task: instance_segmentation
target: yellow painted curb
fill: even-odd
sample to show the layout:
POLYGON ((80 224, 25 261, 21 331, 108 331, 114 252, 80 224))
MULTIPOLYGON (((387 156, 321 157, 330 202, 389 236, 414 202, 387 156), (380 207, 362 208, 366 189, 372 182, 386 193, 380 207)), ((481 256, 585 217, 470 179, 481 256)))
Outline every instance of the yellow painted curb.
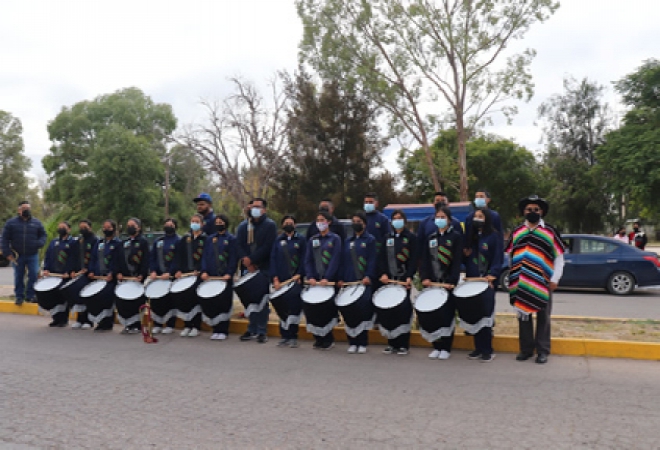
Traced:
MULTIPOLYGON (((660 343, 635 342, 631 341, 614 341, 590 339, 584 339, 552 338, 552 355, 582 356, 635 359, 642 360, 660 360, 660 343)), ((496 352, 503 353, 515 353, 519 352, 518 338, 514 336, 495 335, 493 339, 493 347, 496 352)), ((38 305, 31 303, 25 303, 18 307, 12 302, 0 301, 0 313, 31 315, 38 315, 38 305)), ((458 334, 454 338, 453 348, 461 350, 470 350, 474 349, 472 337, 458 334)), ((242 334, 247 330, 248 321, 244 319, 231 319, 229 333, 242 334)), ((423 338, 418 331, 412 331, 410 343, 415 347, 430 347, 429 343, 423 338)), ((376 330, 370 330, 369 335, 369 342, 373 344, 387 344, 387 340, 376 330)), ((267 335, 274 337, 279 337, 279 323, 268 322, 267 335)), ((335 339, 340 342, 347 341, 346 335, 342 327, 336 327, 334 332, 335 339)), ((312 340, 313 336, 301 325, 299 332, 299 340, 312 340)), ((203 323, 202 329, 208 331, 212 329, 203 323)), ((183 323, 179 320, 176 324, 181 328, 183 323)), ((635 321, 634 319, 619 319, 635 321)))

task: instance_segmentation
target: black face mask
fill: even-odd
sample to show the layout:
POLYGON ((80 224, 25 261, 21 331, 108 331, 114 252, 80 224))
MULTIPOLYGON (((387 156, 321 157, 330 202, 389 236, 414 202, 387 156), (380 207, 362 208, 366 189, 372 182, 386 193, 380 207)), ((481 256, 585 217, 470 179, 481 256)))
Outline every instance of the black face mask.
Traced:
POLYGON ((638 227, 634 227, 636 228, 633 228, 634 233, 635 232, 639 232, 639 228, 638 227))
POLYGON ((625 231, 622 231, 618 234, 621 236, 625 236, 625 231))
POLYGON ((357 233, 361 233, 364 229, 364 225, 361 223, 352 223, 352 227, 355 232, 357 233))
POLYGON ((31 216, 31 211, 32 210, 26 209, 22 211, 21 216, 24 218, 30 218, 31 216))
POLYGON ((226 229, 226 225, 222 224, 223 225, 218 224, 214 226, 218 232, 224 232, 226 229))
POLYGON ((102 229, 104 236, 108 237, 112 237, 114 234, 114 230, 102 229))
POLYGON ((166 234, 167 235, 173 235, 175 232, 175 228, 172 226, 164 226, 164 231, 166 234))
POLYGON ((64 237, 68 234, 68 230, 65 228, 58 228, 57 232, 60 237, 64 237))
POLYGON ((81 228, 80 227, 79 232, 82 236, 86 238, 92 235, 91 230, 90 230, 86 228, 81 228))
POLYGON ((485 223, 483 220, 478 219, 474 219, 473 222, 474 227, 478 230, 482 229, 484 227, 485 223))
POLYGON ((295 227, 292 225, 286 225, 282 227, 285 232, 290 234, 291 233, 295 230, 295 227))
POLYGON ((129 235, 132 236, 136 235, 137 233, 137 227, 133 226, 128 226, 126 230, 129 235))
POLYGON ((535 212, 529 212, 525 214, 525 218, 529 223, 534 224, 538 223, 541 217, 539 213, 535 212))
POLYGON ((321 207, 320 206, 319 211, 325 212, 329 212, 329 208, 327 207, 321 207))

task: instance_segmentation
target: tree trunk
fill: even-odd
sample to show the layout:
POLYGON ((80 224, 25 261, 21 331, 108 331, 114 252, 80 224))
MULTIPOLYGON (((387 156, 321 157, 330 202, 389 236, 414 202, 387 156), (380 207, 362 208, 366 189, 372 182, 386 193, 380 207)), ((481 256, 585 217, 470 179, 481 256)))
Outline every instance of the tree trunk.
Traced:
POLYGON ((467 134, 464 125, 462 114, 456 114, 457 119, 456 124, 458 144, 458 163, 459 173, 460 201, 469 201, 468 196, 467 162, 466 159, 466 148, 467 134))
POLYGON ((422 146, 426 155, 427 163, 429 167, 429 171, 434 187, 435 192, 438 192, 442 190, 435 168, 433 158, 427 136, 426 132, 422 127, 421 132, 422 142, 422 146))

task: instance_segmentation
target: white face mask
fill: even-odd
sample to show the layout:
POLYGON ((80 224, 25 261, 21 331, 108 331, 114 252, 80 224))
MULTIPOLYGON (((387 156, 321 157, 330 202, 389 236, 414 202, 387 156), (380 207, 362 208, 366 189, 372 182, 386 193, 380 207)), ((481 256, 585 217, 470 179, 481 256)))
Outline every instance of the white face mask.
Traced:
POLYGON ((254 207, 252 208, 251 209, 251 216, 256 219, 260 218, 262 215, 261 208, 254 207))
POLYGON ((326 222, 316 222, 317 229, 321 232, 326 231, 328 228, 328 223, 326 222))

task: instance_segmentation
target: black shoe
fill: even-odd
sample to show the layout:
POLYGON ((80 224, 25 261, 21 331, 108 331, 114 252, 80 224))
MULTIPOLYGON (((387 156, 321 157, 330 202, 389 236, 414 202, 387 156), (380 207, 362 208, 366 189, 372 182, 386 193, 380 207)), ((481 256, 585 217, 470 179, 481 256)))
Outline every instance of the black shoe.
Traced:
POLYGON ((29 298, 25 301, 28 303, 37 303, 36 299, 34 298, 29 298))
POLYGON ((241 335, 239 339, 242 341, 248 341, 254 339, 256 336, 257 335, 253 334, 248 331, 247 331, 242 335, 241 335))
POLYGON ((313 345, 313 349, 321 349, 323 344, 322 343, 322 342, 318 340, 317 339, 313 345))
POLYGON ((112 329, 112 327, 104 327, 98 326, 92 331, 97 332, 104 332, 111 331, 112 329))
POLYGON ((22 299, 16 299, 15 301, 15 305, 20 306, 24 303, 24 300, 22 299))
POLYGON ((481 358, 482 354, 480 351, 476 350, 468 354, 467 358, 471 360, 477 360, 481 358))
POLYGON ((268 341, 268 337, 264 334, 259 334, 257 337, 257 342, 260 343, 265 343, 268 341))
POLYGON ((329 342, 322 344, 320 348, 321 350, 325 350, 326 351, 332 349, 335 345, 335 343, 333 342, 329 342))
POLYGON ((480 362, 484 363, 488 363, 493 361, 495 358, 495 354, 491 353, 492 354, 485 354, 485 353, 481 355, 480 362))
POLYGON ((544 354, 539 354, 536 359, 535 362, 538 364, 544 364, 548 362, 548 355, 544 354))
POLYGON ((59 323, 58 321, 54 320, 47 326, 52 327, 57 327, 59 323))
POLYGON ((524 353, 520 352, 516 357, 516 360, 519 361, 525 361, 529 359, 534 355, 532 354, 524 353))
POLYGON ((58 322, 52 327, 56 327, 63 328, 68 326, 68 321, 60 321, 62 322, 58 322))

